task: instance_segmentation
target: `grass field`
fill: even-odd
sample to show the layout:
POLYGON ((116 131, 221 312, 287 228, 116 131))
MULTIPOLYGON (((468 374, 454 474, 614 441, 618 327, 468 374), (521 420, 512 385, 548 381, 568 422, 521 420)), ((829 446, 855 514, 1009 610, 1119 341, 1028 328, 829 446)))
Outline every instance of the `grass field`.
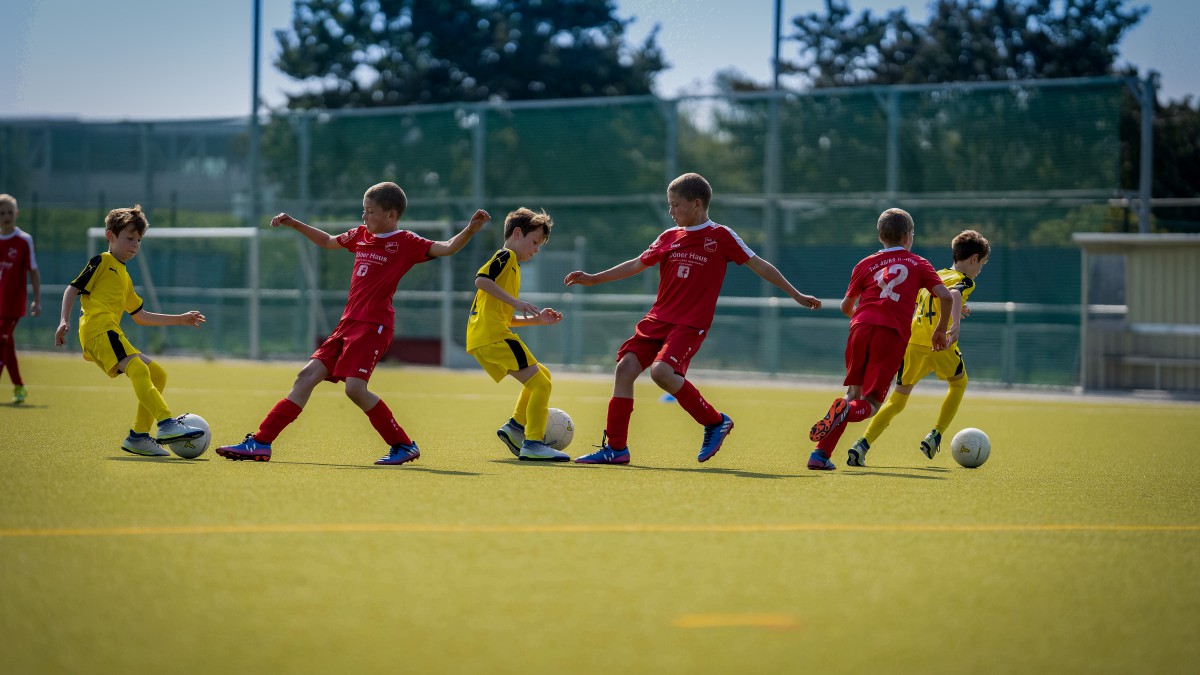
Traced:
MULTIPOLYGON (((74 357, 21 356, 31 396, 23 407, 0 406, 0 670, 6 673, 297 672, 660 673, 897 672, 1192 673, 1200 661, 1200 454, 1190 444, 1200 432, 1200 405, 1102 399, 968 395, 955 425, 983 427, 993 440, 992 458, 979 470, 962 469, 944 452, 930 463, 915 448, 935 417, 940 394, 921 390, 870 453, 868 469, 845 468, 845 448, 863 428, 851 428, 835 455, 836 473, 806 471, 807 430, 838 389, 696 381, 709 400, 736 419, 736 427, 720 454, 703 466, 694 461, 702 432, 678 406, 660 403, 652 383, 640 384, 631 434, 633 464, 627 468, 518 463, 493 436, 517 396, 516 382, 493 385, 485 373, 383 368, 371 382, 423 449, 420 461, 397 468, 371 465, 386 450, 366 419, 335 385, 321 385, 302 417, 279 438, 270 463, 228 462, 209 452, 197 460, 136 458, 117 449, 135 410, 132 388, 74 357)), ((206 416, 219 443, 238 442, 287 391, 300 365, 166 360, 172 409, 206 416)), ((605 378, 556 375, 552 405, 571 412, 577 427, 573 456, 599 441, 611 383, 605 378)))

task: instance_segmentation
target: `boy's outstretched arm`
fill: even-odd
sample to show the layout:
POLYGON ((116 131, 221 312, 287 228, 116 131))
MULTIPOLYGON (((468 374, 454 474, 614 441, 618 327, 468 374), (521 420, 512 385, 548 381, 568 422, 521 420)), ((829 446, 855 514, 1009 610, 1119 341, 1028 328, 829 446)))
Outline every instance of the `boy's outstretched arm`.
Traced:
POLYGON ((560 322, 563 317, 562 313, 552 308, 544 308, 534 316, 526 318, 520 318, 514 317, 510 323, 510 327, 520 327, 538 325, 551 325, 560 322))
MULTIPOLYGON (((947 329, 951 312, 940 312, 938 323, 934 330, 932 338, 932 347, 934 351, 940 351, 945 349, 952 343, 948 340, 947 329)), ((948 288, 943 284, 937 284, 930 289, 931 293, 939 299, 941 306, 945 307, 949 303, 954 303, 952 295, 948 288)))
POLYGON ((431 257, 439 257, 453 255, 463 248, 470 240, 492 217, 484 210, 480 209, 475 212, 467 226, 447 241, 435 241, 430 247, 427 254, 431 257))
POLYGON ((206 319, 199 311, 194 310, 181 314, 161 314, 142 310, 131 315, 135 323, 146 326, 190 325, 198 328, 206 319))
POLYGON ((81 292, 73 286, 67 286, 63 295, 60 318, 60 322, 55 334, 55 347, 62 347, 65 343, 65 338, 70 329, 70 316, 75 300, 81 292))
POLYGON ((582 271, 573 271, 564 278, 564 284, 568 286, 575 285, 589 286, 627 278, 643 271, 648 267, 641 262, 640 258, 635 258, 619 264, 609 269, 592 275, 582 271))
POLYGON ((475 283, 476 288, 514 307, 516 312, 524 317, 537 316, 541 311, 537 306, 532 303, 515 298, 498 285, 495 281, 485 276, 476 276, 475 283))
POLYGON ((337 238, 321 230, 306 224, 285 213, 280 213, 271 219, 270 226, 276 228, 282 226, 292 228, 320 247, 326 249, 336 249, 343 248, 337 242, 337 238))
POLYGON ((819 299, 800 292, 790 283, 774 265, 756 255, 746 262, 747 266, 759 276, 782 290, 800 305, 816 310, 822 306, 819 299))

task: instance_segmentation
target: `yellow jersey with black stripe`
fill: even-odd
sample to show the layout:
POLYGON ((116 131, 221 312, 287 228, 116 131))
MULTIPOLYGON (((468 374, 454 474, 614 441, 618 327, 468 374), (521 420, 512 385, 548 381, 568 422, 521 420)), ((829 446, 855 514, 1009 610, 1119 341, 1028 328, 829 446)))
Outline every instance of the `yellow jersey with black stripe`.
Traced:
POLYGON ((78 331, 81 344, 86 345, 91 339, 108 331, 120 331, 120 321, 124 313, 134 314, 142 309, 144 301, 136 294, 125 264, 107 251, 92 258, 78 276, 69 285, 80 291, 82 312, 78 331))
MULTIPOLYGON (((932 335, 939 321, 940 301, 926 289, 921 289, 917 296, 916 307, 912 323, 909 344, 917 344, 932 347, 932 335)), ((974 281, 962 272, 952 268, 938 270, 938 275, 949 290, 959 290, 964 304, 975 287, 974 281)), ((954 324, 952 316, 946 330, 954 324)))
MULTIPOLYGON (((516 309, 507 303, 479 289, 473 301, 467 326, 466 351, 469 353, 483 346, 503 340, 517 337, 510 327, 516 309)), ((521 282, 520 267, 514 252, 503 247, 495 253, 488 262, 479 269, 476 278, 485 277, 493 281, 513 298, 518 298, 521 282)))

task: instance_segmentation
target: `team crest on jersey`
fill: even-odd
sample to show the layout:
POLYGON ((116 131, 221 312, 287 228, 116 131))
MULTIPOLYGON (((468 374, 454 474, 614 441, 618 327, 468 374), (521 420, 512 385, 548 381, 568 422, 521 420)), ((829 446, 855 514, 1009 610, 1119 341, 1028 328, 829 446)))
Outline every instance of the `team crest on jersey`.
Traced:
POLYGON ((718 251, 718 243, 715 239, 710 237, 706 237, 704 243, 703 247, 705 251, 710 253, 718 251))
POLYGON ((8 257, 11 259, 15 259, 18 255, 18 250, 15 248, 9 248, 8 251, 8 257))
POLYGON ((397 253, 399 250, 399 242, 391 241, 385 244, 385 248, 386 252, 393 254, 397 253))

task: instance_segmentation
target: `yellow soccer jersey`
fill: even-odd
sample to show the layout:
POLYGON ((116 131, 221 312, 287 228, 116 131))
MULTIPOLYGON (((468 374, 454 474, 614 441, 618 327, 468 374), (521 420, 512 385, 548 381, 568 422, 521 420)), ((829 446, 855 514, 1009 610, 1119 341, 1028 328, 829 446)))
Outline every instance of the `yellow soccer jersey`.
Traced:
POLYGON ((125 265, 109 252, 104 252, 90 260, 85 268, 70 285, 80 291, 83 314, 80 320, 79 333, 81 344, 86 344, 94 337, 111 330, 120 331, 120 321, 124 313, 134 314, 142 309, 143 301, 136 293, 125 265))
MULTIPOLYGON (((466 350, 469 353, 483 346, 509 338, 516 337, 510 327, 515 311, 514 307, 479 289, 474 299, 467 325, 466 350)), ((496 283, 513 298, 518 298, 521 283, 520 268, 516 255, 509 249, 499 249, 488 262, 479 269, 477 277, 487 277, 496 283)))
MULTIPOLYGON (((921 289, 917 296, 916 308, 911 327, 911 333, 909 344, 917 344, 932 347, 932 335, 939 321, 940 301, 926 289, 921 289)), ((975 286, 974 281, 963 273, 951 268, 938 270, 938 275, 949 290, 958 290, 962 297, 964 305, 975 286)), ((947 331, 953 324, 952 316, 947 331)))

